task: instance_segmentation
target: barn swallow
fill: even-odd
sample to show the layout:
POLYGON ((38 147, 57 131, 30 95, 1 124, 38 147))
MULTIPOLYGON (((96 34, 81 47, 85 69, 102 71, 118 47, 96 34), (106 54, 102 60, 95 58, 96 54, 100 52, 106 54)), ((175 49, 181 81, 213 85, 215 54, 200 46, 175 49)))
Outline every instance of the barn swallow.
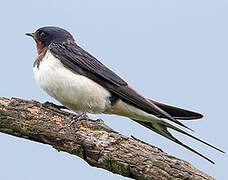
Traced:
POLYGON ((66 107, 79 114, 85 112, 97 114, 101 113, 108 114, 114 114, 127 117, 186 148, 204 158, 213 164, 214 162, 205 156, 175 138, 168 130, 169 128, 188 136, 205 144, 223 153, 223 151, 212 145, 202 140, 171 124, 164 120, 165 119, 169 120, 183 127, 190 129, 178 120, 184 120, 199 119, 203 117, 202 114, 179 108, 154 101, 141 95, 128 85, 129 84, 90 54, 77 45, 72 35, 67 31, 61 28, 55 27, 43 27, 32 33, 26 33, 26 35, 33 37, 36 43, 38 54, 33 66, 34 76, 40 87, 50 95, 66 107))

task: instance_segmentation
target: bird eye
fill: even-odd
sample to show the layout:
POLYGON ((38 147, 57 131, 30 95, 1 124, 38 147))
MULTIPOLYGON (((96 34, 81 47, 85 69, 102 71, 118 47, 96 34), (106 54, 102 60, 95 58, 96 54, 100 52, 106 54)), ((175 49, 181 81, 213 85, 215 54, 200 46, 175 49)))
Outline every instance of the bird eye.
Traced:
POLYGON ((40 39, 44 39, 46 36, 46 32, 45 34, 42 30, 39 34, 39 37, 40 39))

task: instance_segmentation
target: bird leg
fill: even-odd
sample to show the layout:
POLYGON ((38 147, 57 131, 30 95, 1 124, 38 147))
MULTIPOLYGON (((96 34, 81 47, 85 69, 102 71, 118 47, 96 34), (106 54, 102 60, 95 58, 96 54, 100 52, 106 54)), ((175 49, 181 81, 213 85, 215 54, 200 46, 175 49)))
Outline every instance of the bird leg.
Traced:
POLYGON ((70 126, 76 122, 77 121, 83 120, 84 119, 88 119, 87 112, 88 114, 88 111, 92 108, 88 105, 85 110, 85 111, 80 114, 77 115, 73 117, 71 122, 70 125, 70 126))

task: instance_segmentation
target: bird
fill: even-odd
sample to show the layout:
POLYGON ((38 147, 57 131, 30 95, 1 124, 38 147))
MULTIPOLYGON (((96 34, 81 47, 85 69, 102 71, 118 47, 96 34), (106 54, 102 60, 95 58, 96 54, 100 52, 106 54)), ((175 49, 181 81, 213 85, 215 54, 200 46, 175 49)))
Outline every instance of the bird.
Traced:
POLYGON ((35 40, 38 54, 33 65, 33 71, 35 79, 41 88, 49 95, 61 103, 62 105, 80 115, 88 113, 99 114, 112 114, 127 117, 172 141, 197 154, 203 158, 214 164, 213 161, 204 155, 183 143, 173 136, 168 130, 171 129, 190 137, 202 143, 223 153, 224 151, 192 135, 179 127, 178 126, 192 130, 178 120, 186 120, 199 119, 203 117, 202 114, 162 103, 156 101, 145 97, 129 86, 127 82, 107 67, 96 58, 79 46, 75 41, 73 37, 67 30, 53 26, 46 26, 40 28, 33 33, 26 33, 27 36, 31 36, 35 40))

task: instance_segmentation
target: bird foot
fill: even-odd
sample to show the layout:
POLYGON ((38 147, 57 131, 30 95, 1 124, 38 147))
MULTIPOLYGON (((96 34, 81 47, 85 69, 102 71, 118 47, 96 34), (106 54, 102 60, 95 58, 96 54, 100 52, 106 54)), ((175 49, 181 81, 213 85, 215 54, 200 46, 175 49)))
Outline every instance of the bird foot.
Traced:
POLYGON ((87 112, 86 111, 82 113, 73 117, 71 122, 69 126, 71 126, 78 121, 85 119, 86 119, 90 118, 87 116, 87 112))

